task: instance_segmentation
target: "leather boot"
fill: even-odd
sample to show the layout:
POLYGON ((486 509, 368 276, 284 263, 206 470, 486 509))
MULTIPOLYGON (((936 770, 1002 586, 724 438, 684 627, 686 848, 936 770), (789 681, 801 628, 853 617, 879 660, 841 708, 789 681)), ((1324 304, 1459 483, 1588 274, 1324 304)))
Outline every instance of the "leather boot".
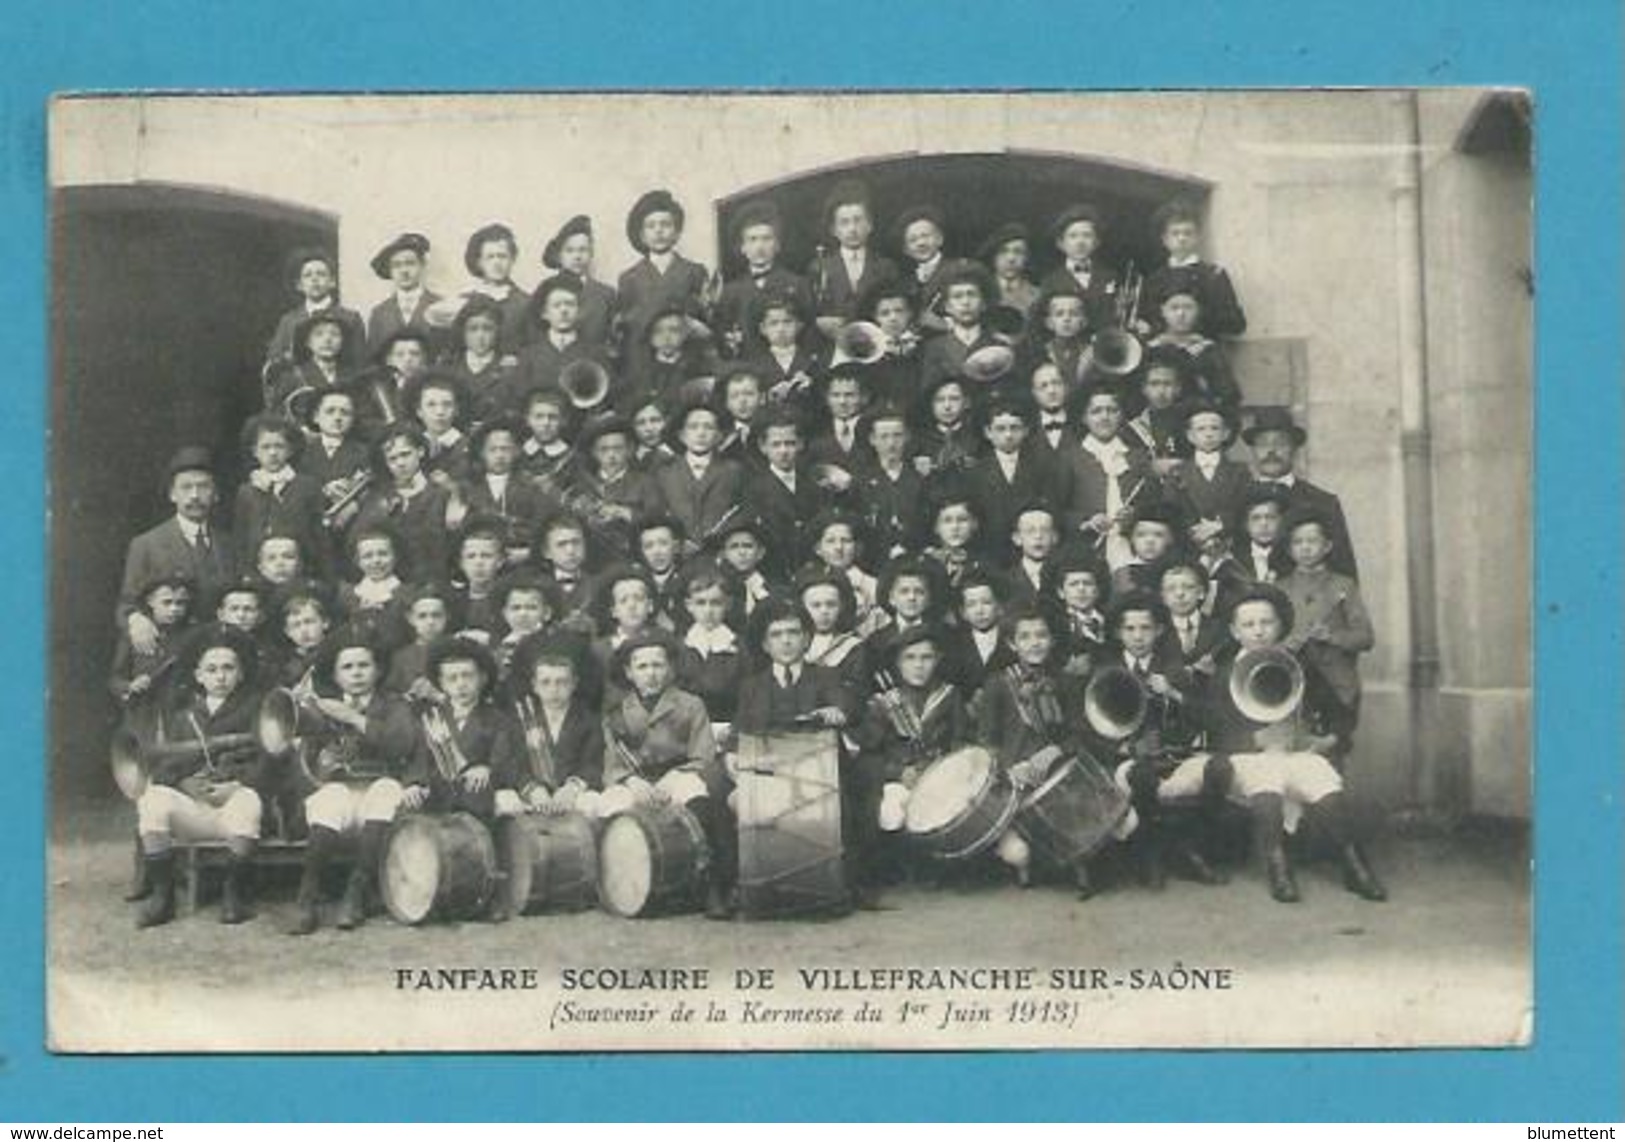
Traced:
POLYGON ((348 878, 335 924, 340 930, 352 930, 364 924, 368 916, 373 886, 376 882, 384 844, 389 824, 379 821, 366 821, 363 826, 360 837, 357 858, 348 878))
POLYGON ((1381 902, 1387 899, 1386 889, 1371 868, 1355 836, 1356 832, 1345 795, 1341 793, 1333 793, 1310 808, 1319 825, 1337 849, 1342 870, 1344 887, 1350 892, 1370 901, 1381 902))
POLYGON ((144 850, 138 832, 134 838, 131 880, 123 898, 130 903, 146 899, 151 895, 152 889, 144 850))
POLYGON ((299 936, 308 935, 318 930, 321 877, 337 840, 337 834, 330 829, 314 825, 310 830, 304 865, 296 904, 297 910, 295 921, 288 930, 290 935, 299 936))
POLYGON ((1301 898, 1294 875, 1283 844, 1284 828, 1283 820, 1284 812, 1280 795, 1267 794, 1254 797, 1250 804, 1253 822, 1254 848, 1264 866, 1270 894, 1278 903, 1297 903, 1301 898))
POLYGON ((1208 861, 1189 838, 1182 838, 1173 846, 1176 866, 1184 877, 1197 883, 1208 886, 1215 886, 1227 883, 1228 878, 1208 861))
POLYGON ((708 919, 717 920, 728 920, 734 917, 736 909, 732 894, 719 880, 713 878, 708 886, 705 914, 708 919))
POLYGON ((484 917, 488 923, 503 923, 509 919, 513 911, 510 888, 512 880, 509 860, 512 849, 506 834, 512 823, 504 818, 494 821, 491 831, 493 835, 495 856, 495 876, 492 894, 486 905, 484 917))
POLYGON ((242 923, 252 918, 252 912, 249 907, 246 881, 248 876, 250 855, 232 852, 227 857, 220 920, 224 924, 233 925, 242 923))
POLYGON ((172 850, 157 854, 149 854, 144 859, 147 880, 152 890, 144 901, 137 917, 137 927, 142 929, 163 925, 175 917, 175 859, 172 850))
POLYGON ((1095 896, 1097 891, 1087 860, 1080 860, 1073 866, 1073 878, 1076 896, 1079 901, 1086 901, 1095 896))

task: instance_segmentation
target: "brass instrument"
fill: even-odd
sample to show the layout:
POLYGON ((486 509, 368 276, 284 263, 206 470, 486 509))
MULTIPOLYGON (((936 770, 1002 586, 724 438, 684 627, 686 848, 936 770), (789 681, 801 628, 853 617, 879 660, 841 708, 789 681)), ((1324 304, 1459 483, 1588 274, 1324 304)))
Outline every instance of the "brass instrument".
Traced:
POLYGON ((523 695, 514 704, 533 773, 551 790, 559 784, 555 780, 557 773, 553 752, 536 706, 535 699, 529 695, 523 695))
POLYGON ((364 377, 356 379, 363 386, 357 396, 372 402, 384 427, 392 426, 402 417, 397 403, 399 399, 391 368, 370 370, 364 377))
POLYGON ((440 702, 424 703, 419 710, 419 718, 431 756, 439 776, 446 784, 454 784, 460 775, 471 765, 458 744, 445 708, 440 702))
POLYGON ((848 362, 864 365, 874 364, 885 356, 887 337, 877 324, 864 321, 855 321, 841 326, 834 340, 834 351, 830 362, 831 368, 848 362))
POLYGON ((1122 741, 1136 734, 1144 723, 1151 707, 1151 695, 1131 670, 1119 665, 1107 665, 1096 671, 1088 682, 1084 697, 1084 714, 1091 728, 1101 737, 1110 741, 1122 741))
POLYGON ((829 273, 826 246, 820 242, 815 248, 815 265, 817 269, 811 289, 815 319, 822 312, 823 306, 828 297, 829 273))
POLYGON ((999 380, 1012 370, 1016 361, 1015 351, 1006 342, 982 347, 968 354, 961 368, 962 375, 968 379, 980 383, 989 383, 999 380))
POLYGON ((925 754, 923 721, 909 706, 900 691, 898 682, 889 671, 881 670, 874 675, 877 694, 894 728, 909 744, 915 755, 923 760, 925 754))
POLYGON ((533 470, 528 475, 530 483, 545 495, 558 502, 565 512, 579 519, 602 542, 618 551, 629 539, 620 525, 625 523, 608 509, 616 506, 590 490, 560 479, 556 471, 533 470))
POLYGON ((575 408, 584 411, 594 408, 601 404, 609 394, 611 381, 608 371, 597 361, 582 358, 572 361, 565 365, 560 373, 559 384, 575 408))
POLYGON ((256 745, 255 735, 244 733, 224 734, 202 739, 148 742, 130 728, 121 728, 115 734, 110 746, 110 766, 116 785, 130 801, 137 800, 149 784, 151 767, 159 762, 184 758, 203 757, 212 770, 213 755, 218 752, 238 750, 256 745))
POLYGON ((346 489, 329 504, 322 514, 321 521, 323 526, 330 529, 340 526, 341 517, 365 494, 375 480, 371 471, 361 470, 345 481, 346 489))
POLYGON ((1113 323, 1092 335, 1083 364, 1085 371, 1093 370, 1114 377, 1128 376, 1138 370, 1144 358, 1145 346, 1132 331, 1137 320, 1143 279, 1131 261, 1115 299, 1113 323))
POLYGON ((1305 677, 1302 667, 1292 653, 1279 646, 1245 651, 1238 655, 1232 667, 1228 683, 1230 697, 1241 714, 1250 720, 1272 726, 1294 717, 1300 709, 1305 687, 1305 677))

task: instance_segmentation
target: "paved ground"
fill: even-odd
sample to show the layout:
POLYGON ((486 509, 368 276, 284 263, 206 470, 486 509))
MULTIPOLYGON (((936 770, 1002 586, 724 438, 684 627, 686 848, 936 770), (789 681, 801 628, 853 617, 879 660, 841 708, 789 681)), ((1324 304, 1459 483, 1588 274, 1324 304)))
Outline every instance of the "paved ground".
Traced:
POLYGON ((1160 896, 1125 883, 1084 904, 1058 886, 1025 891, 971 877, 937 890, 907 886, 889 893, 887 910, 833 920, 718 924, 694 915, 633 923, 596 912, 409 930, 380 918, 354 934, 327 930, 302 941, 281 935, 290 910, 291 879, 268 884, 257 919, 234 929, 217 924, 212 906, 160 929, 138 933, 120 895, 128 867, 128 806, 71 806, 56 828, 51 855, 52 1040, 63 1049, 499 1047, 509 1049, 719 1046, 1035 1046, 1516 1044, 1532 1034, 1528 859, 1520 840, 1476 834, 1422 840, 1388 837, 1374 851, 1394 900, 1374 906, 1344 892, 1328 865, 1302 871, 1303 904, 1276 905, 1251 869, 1213 890, 1175 881, 1160 896), (850 1019, 865 993, 833 995, 795 985, 797 968, 815 967, 1020 966, 1037 968, 1038 992, 990 995, 990 1020, 949 1034, 921 1023, 944 1016, 948 992, 921 992, 931 1011, 903 1023, 900 991, 872 994, 884 1021, 859 1027, 850 1019), (685 997, 701 1005, 715 995, 733 1005, 725 1026, 671 1026, 670 991, 560 992, 563 968, 708 967, 717 990, 685 997), (776 968, 774 1003, 846 1005, 835 1026, 817 1029, 750 1022, 729 990, 733 968, 776 968), (534 968, 540 985, 536 992, 411 993, 397 990, 396 968, 534 968), (1154 971, 1167 983, 1175 966, 1230 968, 1230 988, 1177 991, 1150 985, 1154 971), (1083 991, 1044 989, 1052 968, 1099 968, 1111 985, 1083 991), (1072 1006, 1031 1012, 1006 1006, 1023 997, 1066 999, 1072 1006))

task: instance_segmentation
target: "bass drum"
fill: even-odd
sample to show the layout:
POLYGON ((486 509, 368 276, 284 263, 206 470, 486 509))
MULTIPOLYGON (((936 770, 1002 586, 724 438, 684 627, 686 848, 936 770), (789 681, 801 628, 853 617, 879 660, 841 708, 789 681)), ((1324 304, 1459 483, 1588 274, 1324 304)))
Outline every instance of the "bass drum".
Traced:
POLYGON ((507 819, 502 829, 502 842, 507 846, 510 894, 517 914, 529 914, 546 910, 573 911, 594 906, 598 893, 598 862, 596 829, 588 818, 576 812, 559 816, 529 815, 507 819))
POLYGON ((624 918, 637 918, 691 911, 703 903, 710 852, 701 825, 691 812, 679 805, 640 805, 613 815, 605 824, 599 846, 599 900, 608 911, 624 918))
POLYGON ((1022 801, 1014 826, 1036 851, 1057 866, 1068 867, 1089 856, 1104 844, 1129 812, 1129 800, 1107 772, 1091 757, 1083 753, 1060 762, 1022 801))
POLYGON ((1006 831, 1020 806, 1017 792, 989 752, 976 746, 950 752, 926 768, 913 788, 906 808, 905 827, 912 840, 941 860, 965 860, 987 849, 1006 831))
POLYGON ((397 922, 418 926, 432 919, 469 921, 483 914, 498 884, 495 846, 488 830, 477 818, 465 813, 442 814, 412 814, 395 822, 385 843, 379 887, 386 909, 397 922))

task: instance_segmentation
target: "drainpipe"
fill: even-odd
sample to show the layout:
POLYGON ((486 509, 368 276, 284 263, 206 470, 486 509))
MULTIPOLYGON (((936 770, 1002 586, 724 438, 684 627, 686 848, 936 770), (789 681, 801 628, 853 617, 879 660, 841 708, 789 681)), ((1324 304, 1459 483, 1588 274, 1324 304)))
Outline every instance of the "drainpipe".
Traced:
POLYGON ((1394 95, 1398 151, 1394 175, 1395 264, 1398 307, 1402 502, 1405 506, 1407 592, 1410 638, 1408 691, 1414 751, 1410 770, 1409 799, 1412 810, 1422 818, 1436 818, 1447 805, 1438 764, 1438 692, 1440 671, 1434 526, 1433 447, 1429 422, 1429 383, 1427 367, 1424 234, 1422 223, 1422 163, 1419 98, 1414 91, 1394 95))

